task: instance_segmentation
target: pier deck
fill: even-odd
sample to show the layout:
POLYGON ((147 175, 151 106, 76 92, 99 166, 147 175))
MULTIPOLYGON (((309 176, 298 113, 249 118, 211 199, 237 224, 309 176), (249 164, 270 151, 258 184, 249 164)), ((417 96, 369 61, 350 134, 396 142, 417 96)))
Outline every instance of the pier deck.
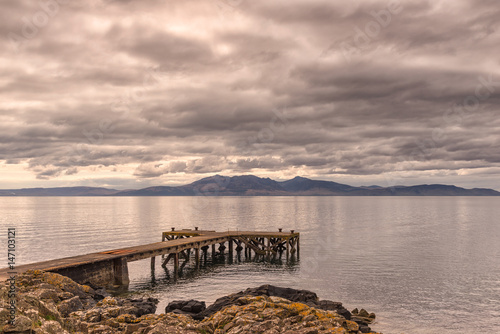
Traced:
POLYGON ((246 257, 251 256, 252 251, 256 256, 274 257, 285 252, 287 258, 299 251, 299 234, 294 231, 286 232, 230 231, 224 232, 193 230, 183 230, 175 231, 162 232, 162 241, 154 243, 99 252, 17 266, 12 270, 5 268, 0 270, 0 282, 10 278, 12 272, 19 274, 28 270, 41 270, 59 273, 69 277, 80 283, 91 283, 99 285, 110 284, 127 285, 129 281, 127 263, 134 261, 151 258, 151 266, 154 271, 155 256, 167 255, 161 265, 166 266, 171 259, 174 263, 174 271, 177 272, 179 265, 179 258, 183 257, 187 262, 191 257, 191 250, 194 250, 194 260, 198 268, 201 254, 206 257, 210 246, 212 258, 218 255, 224 255, 226 250, 231 257, 235 249, 238 253, 244 250, 246 257), (225 243, 229 243, 227 249, 225 243))

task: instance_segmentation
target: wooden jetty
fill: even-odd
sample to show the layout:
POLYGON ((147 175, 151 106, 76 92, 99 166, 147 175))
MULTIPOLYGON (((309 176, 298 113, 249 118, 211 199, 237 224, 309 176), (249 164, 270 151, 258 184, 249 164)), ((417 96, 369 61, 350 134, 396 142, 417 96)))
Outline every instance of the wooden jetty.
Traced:
POLYGON ((172 227, 172 231, 162 232, 162 241, 154 243, 70 257, 18 266, 13 270, 6 268, 0 270, 0 281, 4 281, 14 274, 19 274, 28 270, 41 270, 58 273, 67 276, 80 283, 90 283, 101 286, 116 285, 129 285, 129 280, 127 263, 134 261, 151 258, 151 268, 154 270, 156 256, 162 256, 162 266, 166 267, 169 262, 173 260, 174 272, 177 277, 179 266, 181 256, 187 263, 194 255, 195 267, 199 268, 201 255, 206 259, 210 250, 212 258, 227 254, 232 258, 235 250, 240 256, 243 250, 246 258, 257 257, 271 258, 280 257, 285 253, 287 259, 295 254, 299 255, 300 247, 300 234, 292 230, 288 233, 279 228, 279 232, 233 231, 221 232, 184 229, 177 231, 172 227))

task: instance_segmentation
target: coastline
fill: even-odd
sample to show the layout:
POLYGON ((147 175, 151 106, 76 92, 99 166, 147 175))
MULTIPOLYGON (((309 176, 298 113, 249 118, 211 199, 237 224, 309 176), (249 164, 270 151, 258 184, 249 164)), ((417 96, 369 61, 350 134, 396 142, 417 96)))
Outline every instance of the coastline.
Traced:
POLYGON ((167 308, 168 313, 155 314, 158 300, 151 298, 136 299, 117 297, 112 297, 102 288, 80 285, 69 278, 58 274, 36 270, 25 272, 17 277, 14 288, 6 281, 0 288, 1 303, 0 308, 0 328, 6 333, 35 333, 39 334, 60 333, 90 333, 210 333, 214 334, 231 333, 342 333, 347 334, 374 333, 368 326, 376 317, 363 310, 352 313, 342 307, 342 303, 319 299, 314 292, 266 285, 222 297, 208 307, 204 307, 204 302, 194 301, 172 301, 167 308), (9 291, 15 289, 15 319, 9 324, 11 317, 9 309, 9 291))

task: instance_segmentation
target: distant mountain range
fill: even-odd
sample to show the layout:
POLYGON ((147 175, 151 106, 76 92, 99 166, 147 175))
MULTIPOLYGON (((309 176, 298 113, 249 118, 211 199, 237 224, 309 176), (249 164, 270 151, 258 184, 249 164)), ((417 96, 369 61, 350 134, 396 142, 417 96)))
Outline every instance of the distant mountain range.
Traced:
POLYGON ((28 188, 0 190, 0 196, 195 196, 199 195, 212 196, 500 196, 500 192, 490 189, 482 188, 466 189, 450 185, 433 184, 429 185, 405 186, 384 187, 378 186, 356 187, 329 181, 312 180, 298 176, 290 180, 279 182, 266 178, 262 178, 250 175, 228 177, 216 175, 201 179, 190 184, 179 186, 157 186, 134 190, 121 190, 93 187, 28 188))

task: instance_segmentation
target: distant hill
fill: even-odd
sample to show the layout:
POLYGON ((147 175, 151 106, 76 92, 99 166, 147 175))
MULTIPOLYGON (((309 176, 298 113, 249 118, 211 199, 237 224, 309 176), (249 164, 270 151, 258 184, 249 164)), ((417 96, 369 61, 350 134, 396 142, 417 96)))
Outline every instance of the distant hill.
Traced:
POLYGON ((119 190, 96 187, 59 187, 55 188, 30 188, 16 189, 0 190, 0 196, 100 196, 113 195, 119 192, 119 190))
POLYGON ((328 195, 340 195, 345 194, 360 188, 355 187, 330 181, 323 181, 313 180, 306 178, 298 176, 288 181, 281 182, 281 185, 289 192, 301 193, 305 195, 311 193, 309 194, 328 195))
POLYGON ((134 190, 127 190, 119 191, 114 189, 87 187, 41 188, 35 188, 0 190, 0 196, 195 196, 199 195, 212 196, 500 196, 500 192, 490 189, 480 188, 466 189, 450 185, 433 184, 429 185, 382 187, 374 185, 363 187, 356 187, 330 181, 313 180, 298 176, 290 180, 279 182, 266 178, 262 178, 251 175, 235 176, 231 177, 217 175, 204 178, 189 184, 180 186, 157 186, 134 190))
POLYGON ((247 196, 254 196, 259 195, 263 196, 270 195, 289 195, 288 191, 282 187, 280 183, 267 178, 260 178, 252 175, 236 176, 230 177, 215 175, 194 182, 190 184, 176 187, 152 187, 136 190, 120 192, 115 195, 120 196, 189 196, 204 195, 215 196, 219 195, 232 196, 242 195, 247 196))

